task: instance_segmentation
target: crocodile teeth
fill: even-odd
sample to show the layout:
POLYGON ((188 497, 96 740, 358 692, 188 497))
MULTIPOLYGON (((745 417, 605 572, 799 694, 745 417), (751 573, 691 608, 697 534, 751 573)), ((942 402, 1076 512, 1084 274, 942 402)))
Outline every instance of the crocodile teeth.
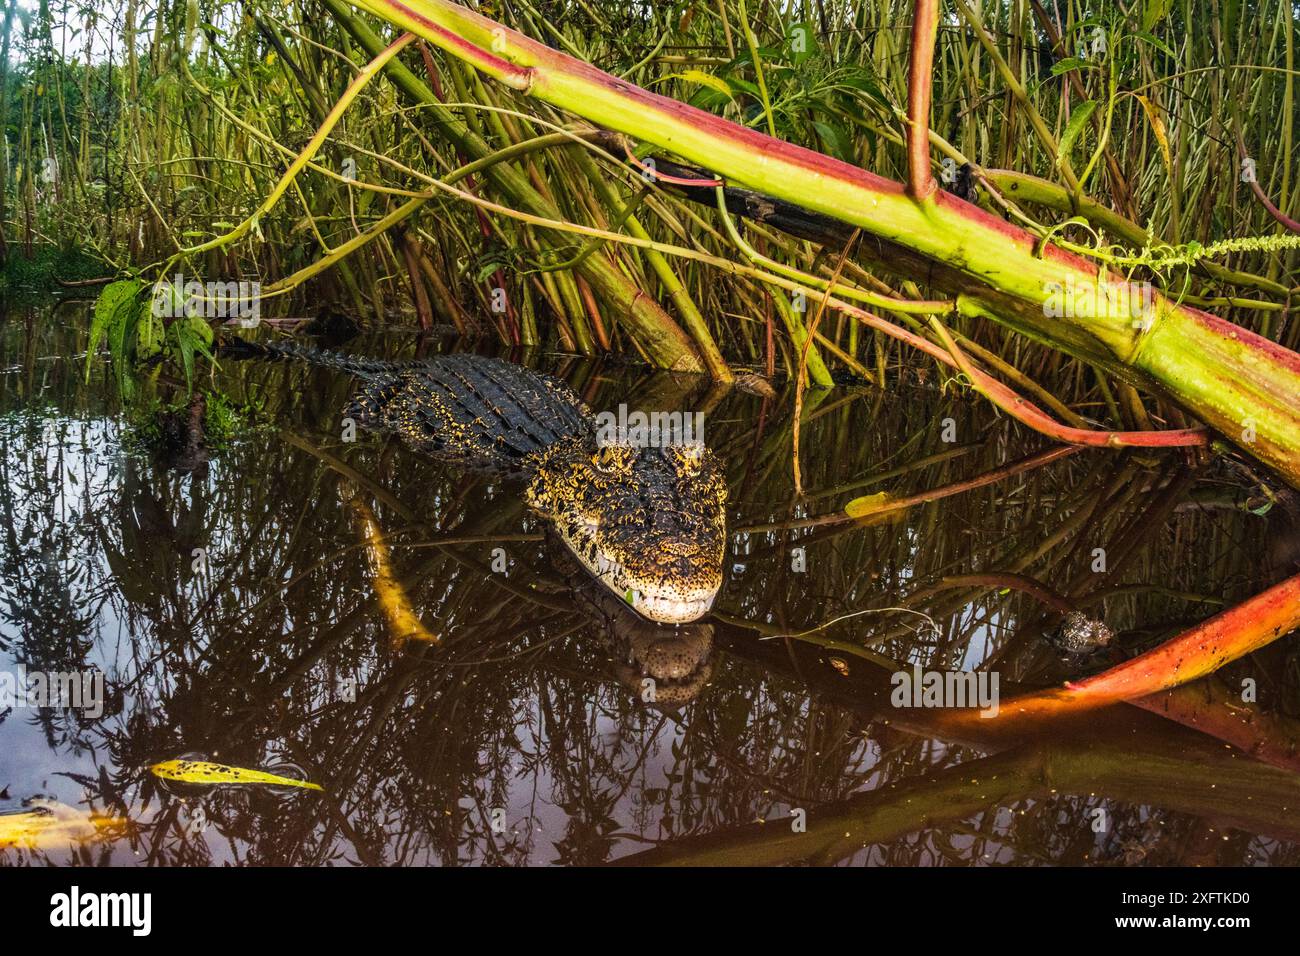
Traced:
POLYGON ((670 596, 649 595, 634 591, 632 605, 635 610, 651 620, 663 623, 685 623, 697 620, 710 610, 716 593, 710 593, 705 596, 682 598, 670 596))
POLYGON ((711 609, 717 590, 696 590, 686 594, 657 592, 647 588, 641 588, 629 577, 621 564, 606 554, 594 549, 589 537, 584 541, 576 541, 562 528, 560 536, 574 557, 607 588, 625 600, 631 608, 649 620, 660 623, 677 624, 692 622, 704 616, 711 609), (589 555, 589 550, 596 552, 589 555))

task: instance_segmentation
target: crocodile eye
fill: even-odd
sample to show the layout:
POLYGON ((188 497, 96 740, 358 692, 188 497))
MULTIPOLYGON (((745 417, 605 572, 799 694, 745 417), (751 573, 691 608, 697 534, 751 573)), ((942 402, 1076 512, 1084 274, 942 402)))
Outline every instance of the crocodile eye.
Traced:
POLYGON ((612 473, 620 462, 620 456, 618 447, 613 445, 601 445, 592 459, 593 464, 597 471, 606 474, 612 473))
POLYGON ((703 457, 703 446, 696 443, 675 446, 665 450, 671 453, 672 460, 676 461, 683 470, 692 474, 697 473, 700 469, 703 457))

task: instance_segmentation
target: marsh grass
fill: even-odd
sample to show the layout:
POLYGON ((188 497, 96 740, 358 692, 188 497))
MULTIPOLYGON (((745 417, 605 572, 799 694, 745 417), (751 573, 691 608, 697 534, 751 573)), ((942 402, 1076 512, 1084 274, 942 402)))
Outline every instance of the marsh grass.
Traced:
MULTIPOLYGON (((43 240, 76 243, 117 271, 140 271, 166 260, 204 278, 258 280, 285 293, 262 304, 272 314, 298 314, 330 302, 375 323, 408 322, 586 353, 664 354, 654 330, 680 328, 708 361, 789 372, 797 365, 812 309, 741 275, 720 276, 715 267, 508 219, 464 199, 474 197, 555 220, 651 238, 733 260, 739 255, 716 212, 646 183, 624 158, 569 139, 534 147, 539 137, 583 124, 481 78, 455 60, 415 43, 359 94, 309 165, 243 240, 218 241, 259 207, 388 29, 344 4, 145 4, 90 11, 56 0, 13 27, 4 107, 13 150, 6 204, 10 259, 43 240), (463 198, 435 194, 350 256, 336 251, 448 172, 503 150, 515 153, 462 180, 463 198), (331 265, 301 284, 286 278, 323 260, 331 265)), ((1196 257, 1220 240, 1286 235, 1242 180, 1238 141, 1253 162, 1260 188, 1283 213, 1295 214, 1294 11, 1289 3, 1155 1, 1094 12, 1072 1, 1048 6, 1030 0, 977 4, 962 1, 942 6, 935 61, 932 151, 935 174, 949 189, 961 164, 974 163, 980 203, 1065 241, 1139 262, 1130 272, 1293 348, 1299 339, 1288 312, 1298 250, 1267 242, 1210 260, 1196 257), (1170 265, 1169 250, 1195 262, 1170 265)), ((485 4, 482 12, 638 84, 898 179, 905 178, 904 117, 909 2, 631 5, 613 11, 580 2, 485 4)), ((1057 397, 1119 427, 1144 427, 1169 411, 1106 372, 971 317, 956 330, 1057 397)), ((915 355, 840 316, 826 316, 809 347, 811 365, 880 379, 915 355)), ((787 266, 829 278, 841 253, 750 222, 743 231, 753 249, 787 266)), ((842 278, 874 292, 919 298, 926 290, 857 254, 843 264, 842 278)))

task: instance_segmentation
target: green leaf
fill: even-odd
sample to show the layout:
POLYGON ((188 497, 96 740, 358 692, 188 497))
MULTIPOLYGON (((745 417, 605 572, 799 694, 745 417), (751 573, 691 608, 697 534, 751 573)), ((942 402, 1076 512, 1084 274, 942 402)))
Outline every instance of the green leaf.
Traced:
POLYGON ((1079 104, 1072 112, 1059 144, 1059 156, 1061 161, 1067 160, 1075 143, 1098 104, 1096 100, 1088 100, 1079 104))
POLYGON ((1090 68, 1094 65, 1087 60, 1076 57, 1069 57, 1054 63, 1051 69, 1052 76, 1058 76, 1076 69, 1085 69, 1090 68))
POLYGON ((133 359, 137 324, 142 310, 133 296, 120 304, 111 317, 107 331, 107 338, 111 360, 119 390, 123 396, 129 398, 133 390, 133 382, 130 372, 133 359))
POLYGON ((136 358, 141 361, 151 358, 159 353, 162 347, 165 331, 164 325, 160 317, 154 315, 152 309, 147 307, 140 310, 136 328, 136 358))
POLYGON ((1140 39, 1154 46, 1163 52, 1172 59, 1178 60, 1178 56, 1172 48, 1167 44, 1148 32, 1138 32, 1131 35, 1136 38, 1140 39))
POLYGON ((479 263, 474 278, 475 285, 484 282, 491 277, 502 267, 502 263, 497 259, 489 259, 479 263))
POLYGON ((729 77, 727 81, 731 87, 742 91, 757 99, 761 99, 761 92, 756 84, 735 76, 729 77))
MULTIPOLYGON (((102 290, 95 304, 90 329, 87 349, 85 375, 88 381, 93 359, 101 342, 115 320, 122 311, 133 308, 144 283, 136 279, 126 279, 112 282, 102 290)), ((110 352, 113 344, 110 339, 110 352)))
POLYGON ((707 87, 701 86, 693 92, 686 102, 690 105, 708 112, 718 112, 726 108, 733 100, 727 96, 721 94, 707 87))
POLYGON ((817 41, 815 31, 811 23, 801 22, 791 25, 787 31, 787 42, 791 61, 797 64, 801 63, 817 53, 817 41))
POLYGON ((175 352, 180 359, 185 375, 188 390, 192 390, 195 354, 201 355, 211 361, 213 357, 210 348, 213 341, 212 330, 205 320, 195 316, 182 319, 174 323, 169 329, 174 333, 175 345, 175 352))
POLYGON ((814 121, 813 125, 819 138, 825 143, 830 154, 847 162, 852 162, 852 139, 839 128, 820 121, 814 121))
POLYGON ((879 104, 883 104, 888 102, 875 76, 869 71, 864 69, 849 72, 837 80, 839 86, 859 91, 867 95, 870 99, 879 104))
POLYGON ((1168 15, 1172 7, 1173 0, 1146 0, 1142 17, 1142 31, 1150 31, 1168 15))

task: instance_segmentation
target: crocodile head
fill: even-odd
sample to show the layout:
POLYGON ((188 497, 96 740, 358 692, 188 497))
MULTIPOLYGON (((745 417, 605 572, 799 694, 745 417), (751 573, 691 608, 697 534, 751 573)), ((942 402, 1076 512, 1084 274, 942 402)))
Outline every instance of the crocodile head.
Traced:
POLYGON ((564 439, 539 452, 525 496, 529 505, 552 523, 557 534, 585 570, 645 618, 662 623, 682 623, 696 620, 708 612, 721 585, 725 537, 726 483, 716 458, 703 445, 689 444, 661 448, 598 443, 594 436, 584 435, 564 439))

